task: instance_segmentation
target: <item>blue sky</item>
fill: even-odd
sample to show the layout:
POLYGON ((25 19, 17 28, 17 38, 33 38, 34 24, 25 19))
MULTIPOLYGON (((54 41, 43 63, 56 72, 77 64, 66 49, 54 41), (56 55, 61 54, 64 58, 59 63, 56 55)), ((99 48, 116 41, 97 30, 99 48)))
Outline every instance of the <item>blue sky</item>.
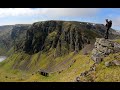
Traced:
POLYGON ((60 20, 77 21, 87 22, 98 23, 105 24, 105 19, 109 19, 113 21, 113 25, 112 28, 118 30, 120 30, 120 8, 1 8, 0 11, 0 25, 6 25, 10 24, 8 25, 21 24, 33 24, 31 23, 39 21, 54 20, 60 20))

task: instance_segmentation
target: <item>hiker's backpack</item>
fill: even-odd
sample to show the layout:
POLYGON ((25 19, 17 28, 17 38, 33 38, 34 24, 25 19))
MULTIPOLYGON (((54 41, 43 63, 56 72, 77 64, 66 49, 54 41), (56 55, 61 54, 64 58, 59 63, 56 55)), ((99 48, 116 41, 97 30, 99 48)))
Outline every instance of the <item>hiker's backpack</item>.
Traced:
POLYGON ((112 25, 112 21, 110 20, 108 24, 108 27, 111 27, 112 25))

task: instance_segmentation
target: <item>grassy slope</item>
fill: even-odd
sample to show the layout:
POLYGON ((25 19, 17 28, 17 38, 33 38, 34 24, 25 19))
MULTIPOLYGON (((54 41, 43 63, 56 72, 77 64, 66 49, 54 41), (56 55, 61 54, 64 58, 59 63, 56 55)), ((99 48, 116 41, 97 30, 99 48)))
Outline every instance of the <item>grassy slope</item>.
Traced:
MULTIPOLYGON (((106 67, 105 64, 106 61, 119 60, 120 60, 120 52, 118 53, 108 55, 110 56, 105 57, 103 62, 98 65, 97 70, 95 73, 96 73, 96 77, 95 81, 97 81, 102 82, 100 81, 105 82, 115 82, 120 81, 120 75, 119 77, 120 73, 120 66, 114 66, 106 67)), ((113 41, 120 43, 120 39, 116 40, 113 41)))
POLYGON ((91 61, 89 64, 89 56, 82 55, 78 54, 79 55, 74 56, 74 59, 76 59, 76 61, 72 66, 65 70, 60 73, 57 72, 51 75, 49 76, 51 77, 45 77, 38 74, 36 74, 32 76, 28 79, 25 81, 43 81, 48 82, 46 81, 51 82, 70 82, 75 80, 75 77, 79 76, 82 71, 83 73, 83 71, 88 69, 90 65, 92 65, 93 62, 91 61), (85 64, 88 63, 87 65, 85 64))
MULTIPOLYGON (((20 82, 21 81, 29 81, 29 82, 33 81, 48 82, 46 81, 51 82, 63 82, 74 81, 77 76, 79 76, 79 74, 85 70, 87 70, 90 66, 91 65, 93 64, 93 61, 89 60, 89 55, 82 55, 80 51, 79 54, 76 55, 71 59, 74 60, 76 59, 76 62, 71 65, 72 66, 68 68, 63 70, 61 73, 57 72, 56 72, 52 74, 48 77, 43 76, 38 73, 34 73, 34 70, 36 69, 40 69, 37 67, 44 68, 47 66, 49 66, 49 62, 50 62, 48 59, 50 55, 48 57, 43 54, 42 56, 41 54, 41 58, 43 58, 39 60, 39 64, 35 66, 34 64, 37 57, 37 54, 33 55, 32 58, 31 63, 26 67, 30 67, 29 72, 27 71, 21 71, 17 69, 11 69, 13 68, 12 66, 16 59, 16 57, 18 62, 20 60, 18 60, 21 54, 22 53, 17 53, 12 56, 11 56, 4 61, 0 63, 1 68, 0 69, 0 73, 2 73, 0 77, 0 80, 3 81, 14 81, 12 82, 16 81, 20 82), (32 75, 33 72, 34 74, 32 75), (6 77, 7 75, 7 79, 6 77), (8 62, 10 63, 7 63, 8 62), (6 63, 8 64, 5 64, 6 63)), ((64 56, 66 57, 61 57, 54 59, 55 64, 54 62, 53 69, 54 67, 54 66, 60 64, 58 63, 62 62, 68 58, 73 55, 73 53, 69 53, 71 54, 64 56)), ((66 65, 70 63, 70 61, 65 64, 66 65)), ((26 56, 30 57, 27 55, 26 55, 26 56)), ((50 54, 52 53, 47 53, 50 54)), ((20 64, 22 63, 21 61, 20 64)))
MULTIPOLYGON (((38 70, 36 69, 43 68, 47 68, 45 67, 49 66, 51 60, 54 60, 55 64, 54 62, 53 67, 63 61, 67 59, 74 54, 72 53, 71 53, 68 55, 61 57, 55 59, 49 59, 50 57, 52 58, 52 54, 54 53, 54 50, 53 50, 47 54, 42 54, 40 58, 41 58, 37 63, 39 64, 35 66, 35 61, 37 60, 36 58, 38 57, 39 53, 35 54, 31 57, 31 62, 26 66, 29 67, 28 71, 23 71, 16 69, 12 69, 12 66, 16 59, 19 61, 20 61, 21 53, 17 53, 12 56, 11 56, 4 61, 0 63, 0 81, 10 82, 8 81, 17 82, 51 82, 70 82, 75 81, 75 78, 80 75, 80 73, 85 71, 88 70, 93 63, 94 62, 90 59, 90 55, 83 55, 81 51, 73 57, 72 56, 72 60, 77 60, 70 67, 62 71, 61 73, 57 72, 56 72, 52 74, 48 77, 43 76, 38 73, 34 73, 35 69, 38 70), (6 64, 5 64, 6 62, 10 62, 6 64), (33 73, 35 74, 32 74, 33 73)), ((113 82, 120 81, 120 75, 119 77, 120 71, 120 67, 118 66, 105 67, 104 63, 107 61, 114 60, 120 60, 120 53, 115 53, 117 54, 111 54, 105 58, 104 57, 104 61, 97 66, 96 71, 96 72, 91 73, 91 75, 86 78, 89 79, 89 77, 94 75, 95 78, 94 79, 95 82, 113 82), (114 58, 117 56, 119 58, 114 58)), ((29 59, 29 55, 25 54, 22 56, 27 58, 21 62, 19 62, 22 66, 23 61, 27 60, 28 57, 29 59)), ((116 40, 116 42, 119 42, 120 40, 116 40)), ((68 61, 67 65, 69 63, 68 61)))
MULTIPOLYGON (((107 61, 117 60, 114 58, 114 56, 119 56, 120 54, 120 53, 115 53, 117 54, 111 54, 105 58, 104 57, 104 61, 97 66, 96 72, 94 72, 95 77, 94 81, 97 82, 115 82, 120 81, 120 75, 119 77, 120 71, 120 66, 114 66, 106 67, 105 65, 106 60, 107 61)), ((120 57, 119 59, 116 59, 119 60, 120 60, 120 57)))
MULTIPOLYGON (((85 80, 90 80, 92 77, 92 80, 94 75, 94 81, 97 82, 119 82, 120 80, 120 75, 119 77, 120 71, 120 66, 113 66, 107 67, 105 66, 105 62, 110 61, 116 60, 120 60, 120 51, 119 53, 111 54, 104 58, 103 62, 101 62, 101 63, 97 65, 96 70, 96 71, 91 73, 91 74, 84 78, 81 78, 85 80)), ((120 39, 116 40, 113 41, 120 43, 120 39)))

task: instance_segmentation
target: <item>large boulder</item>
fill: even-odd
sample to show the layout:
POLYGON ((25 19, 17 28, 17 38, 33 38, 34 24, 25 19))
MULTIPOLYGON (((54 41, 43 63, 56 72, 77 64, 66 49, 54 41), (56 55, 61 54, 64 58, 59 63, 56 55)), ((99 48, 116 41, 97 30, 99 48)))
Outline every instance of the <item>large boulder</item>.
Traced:
POLYGON ((115 42, 114 45, 114 52, 116 52, 116 53, 120 51, 120 44, 115 42))
POLYGON ((116 65, 120 65, 120 60, 113 60, 112 62, 116 65))
POLYGON ((103 58, 100 56, 93 55, 92 54, 91 59, 93 59, 93 61, 97 64, 99 64, 102 60, 103 62, 103 58))
POLYGON ((111 61, 105 62, 105 66, 107 67, 112 66, 119 66, 120 64, 120 60, 115 60, 111 61))
POLYGON ((116 65, 112 62, 110 61, 106 62, 105 63, 106 68, 107 67, 116 65))

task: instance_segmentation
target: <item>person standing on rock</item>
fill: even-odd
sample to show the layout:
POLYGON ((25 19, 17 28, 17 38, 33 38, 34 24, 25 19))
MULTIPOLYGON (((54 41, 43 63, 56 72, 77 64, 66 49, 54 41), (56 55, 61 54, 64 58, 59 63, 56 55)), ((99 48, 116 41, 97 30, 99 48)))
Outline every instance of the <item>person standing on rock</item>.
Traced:
POLYGON ((105 33, 106 35, 105 34, 105 39, 108 39, 109 32, 109 28, 110 29, 112 25, 112 21, 110 20, 109 22, 108 19, 106 19, 106 27, 107 29, 105 33))

